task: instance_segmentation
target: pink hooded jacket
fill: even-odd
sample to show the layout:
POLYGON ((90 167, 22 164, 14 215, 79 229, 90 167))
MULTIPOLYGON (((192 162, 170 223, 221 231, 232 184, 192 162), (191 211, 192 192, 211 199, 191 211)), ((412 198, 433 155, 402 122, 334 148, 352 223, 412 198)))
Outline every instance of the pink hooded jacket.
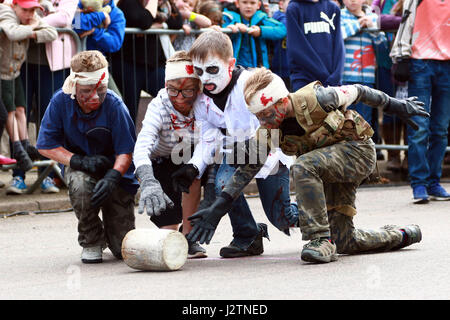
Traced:
MULTIPOLYGON (((49 65, 51 71, 55 71, 71 67, 70 66, 71 57, 76 54, 77 51, 76 44, 71 35, 66 33, 59 33, 58 38, 51 42, 46 43, 46 53, 49 65)), ((51 1, 56 12, 49 14, 42 19, 50 25, 57 28, 72 28, 72 23, 78 4, 78 0, 51 0, 51 1)))

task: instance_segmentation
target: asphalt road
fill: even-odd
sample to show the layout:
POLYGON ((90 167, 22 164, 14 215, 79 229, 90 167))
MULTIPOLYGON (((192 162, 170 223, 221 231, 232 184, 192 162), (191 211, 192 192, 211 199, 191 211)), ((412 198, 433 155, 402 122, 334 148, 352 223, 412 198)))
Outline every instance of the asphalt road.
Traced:
MULTIPOLYGON (((425 205, 414 205, 411 201, 411 190, 408 186, 400 187, 372 187, 359 189, 357 197, 358 215, 354 218, 356 227, 375 228, 388 224, 420 224, 423 234, 423 242, 395 252, 349 256, 341 254, 337 262, 320 265, 313 265, 302 262, 299 255, 303 243, 300 232, 293 233, 289 238, 269 225, 270 242, 265 240, 265 253, 257 257, 230 259, 220 259, 218 251, 231 240, 231 229, 228 218, 223 219, 211 243, 207 248, 209 257, 205 259, 188 260, 181 270, 170 272, 142 272, 129 268, 124 262, 116 260, 107 248, 104 253, 104 263, 95 265, 82 264, 80 260, 81 249, 77 242, 77 223, 73 212, 63 213, 19 216, 0 219, 0 299, 12 300, 19 299, 163 299, 183 300, 190 299, 258 300, 341 299, 387 299, 450 299, 448 265, 450 265, 450 202, 431 202, 425 205)), ((258 198, 247 199, 258 221, 268 223, 258 198)), ((137 228, 155 228, 146 216, 137 214, 137 228)), ((446 189, 450 191, 450 184, 445 184, 446 189)))

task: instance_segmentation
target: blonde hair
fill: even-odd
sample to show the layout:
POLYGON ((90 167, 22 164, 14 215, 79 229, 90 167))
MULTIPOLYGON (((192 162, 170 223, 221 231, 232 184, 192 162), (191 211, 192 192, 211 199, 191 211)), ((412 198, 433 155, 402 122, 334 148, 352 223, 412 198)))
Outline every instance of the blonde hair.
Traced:
POLYGON ((254 95, 259 91, 267 87, 274 79, 273 74, 271 71, 263 67, 255 69, 254 70, 251 75, 247 80, 244 86, 244 97, 247 104, 249 104, 254 95))
POLYGON ((205 61, 208 56, 215 55, 219 57, 222 61, 228 62, 233 56, 233 46, 230 38, 225 34, 219 31, 214 30, 210 30, 201 34, 195 41, 192 46, 189 52, 189 56, 194 60, 205 61))
POLYGON ((103 68, 108 67, 108 62, 104 56, 100 51, 94 50, 88 50, 90 51, 85 51, 78 53, 72 57, 71 62, 71 69, 75 72, 92 72, 103 68))

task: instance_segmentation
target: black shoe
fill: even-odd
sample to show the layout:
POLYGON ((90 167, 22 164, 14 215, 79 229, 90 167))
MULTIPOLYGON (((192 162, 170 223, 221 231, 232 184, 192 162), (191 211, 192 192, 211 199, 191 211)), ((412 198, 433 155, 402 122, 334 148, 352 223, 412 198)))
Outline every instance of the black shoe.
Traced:
POLYGON ((197 242, 189 242, 188 240, 188 259, 206 258, 207 256, 206 250, 197 242))
POLYGON ((232 258, 249 256, 260 255, 264 252, 263 243, 263 237, 269 238, 267 230, 267 225, 263 223, 259 223, 258 226, 259 231, 256 238, 246 250, 243 249, 237 246, 232 242, 228 246, 221 248, 220 252, 220 256, 224 258, 232 258))

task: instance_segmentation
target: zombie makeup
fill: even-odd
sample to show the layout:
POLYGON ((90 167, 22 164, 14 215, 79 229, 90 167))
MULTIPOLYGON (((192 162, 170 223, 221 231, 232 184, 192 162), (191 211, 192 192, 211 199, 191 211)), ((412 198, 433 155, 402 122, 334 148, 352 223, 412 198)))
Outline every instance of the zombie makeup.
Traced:
POLYGON ((181 78, 183 79, 170 80, 166 82, 166 88, 170 101, 175 109, 182 114, 188 116, 198 95, 199 87, 198 79, 192 78, 181 78))
POLYGON ((273 79, 267 86, 260 90, 258 90, 248 102, 248 110, 253 113, 256 114, 265 109, 275 104, 280 100, 288 101, 284 99, 290 94, 286 87, 283 80, 278 76, 276 74, 272 74, 273 79))
POLYGON ((224 90, 230 81, 231 80, 234 64, 224 62, 220 58, 216 57, 209 58, 203 62, 196 60, 193 61, 195 73, 199 76, 205 90, 212 94, 217 94, 224 90))
POLYGON ((94 111, 98 109, 105 99, 107 92, 107 86, 101 83, 98 85, 84 85, 78 84, 76 88, 76 99, 80 107, 85 114, 89 113, 94 111))
POLYGON ((262 125, 269 129, 274 129, 278 128, 285 118, 286 118, 287 114, 286 108, 283 107, 284 102, 282 101, 281 101, 262 111, 255 114, 258 119, 262 125))

